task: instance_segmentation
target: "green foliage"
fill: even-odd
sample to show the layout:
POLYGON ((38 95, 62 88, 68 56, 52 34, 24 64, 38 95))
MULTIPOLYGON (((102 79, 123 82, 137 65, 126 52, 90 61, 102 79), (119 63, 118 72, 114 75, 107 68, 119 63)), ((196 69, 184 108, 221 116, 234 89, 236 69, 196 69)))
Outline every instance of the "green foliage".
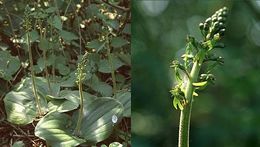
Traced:
POLYGON ((13 75, 19 70, 20 66, 20 62, 18 58, 13 56, 11 56, 11 54, 7 51, 0 51, 0 63, 1 61, 0 68, 0 78, 2 78, 8 81, 12 80, 13 79, 12 75, 13 75))
MULTIPOLYGON (((130 41, 131 33, 126 31, 130 24, 130 13, 129 8, 121 9, 121 2, 110 4, 110 0, 106 3, 99 1, 95 2, 79 1, 46 1, 36 2, 24 0, 16 1, 5 1, 0 4, 0 15, 4 25, 1 25, 0 37, 4 38, 0 43, 0 60, 2 64, 0 66, 0 84, 5 85, 6 88, 0 91, 1 97, 1 102, 3 100, 7 117, 7 121, 14 124, 25 125, 34 122, 40 121, 36 126, 36 130, 35 134, 39 137, 46 140, 48 144, 55 146, 75 146, 85 142, 88 144, 102 141, 109 137, 120 122, 123 117, 131 117, 130 108, 130 95, 125 96, 119 95, 121 99, 117 100, 116 96, 119 91, 126 91, 130 92, 131 83, 130 72, 130 41), (79 126, 79 130, 85 130, 79 134, 74 131, 78 114, 82 114, 82 122, 79 126), (112 116, 118 119, 116 123, 111 122, 112 116), (66 114, 74 112, 72 117, 66 114), (70 124, 71 120, 75 123, 70 124)), ((124 7, 130 7, 130 3, 128 1, 124 2, 124 7)))
POLYGON ((38 124, 35 129, 35 135, 40 137, 47 141, 50 144, 55 147, 62 146, 76 146, 86 141, 83 140, 78 137, 74 136, 73 135, 68 125, 72 123, 68 115, 62 113, 54 112, 52 113, 50 113, 38 122, 38 124))
POLYGON ((48 142, 53 146, 63 146, 61 145, 75 146, 85 142, 89 144, 95 143, 103 140, 107 138, 111 133, 115 124, 111 120, 113 115, 117 116, 120 121, 122 116, 123 106, 119 102, 114 99, 110 98, 105 98, 85 97, 84 102, 84 109, 83 123, 81 127, 80 133, 78 137, 73 134, 73 129, 76 124, 75 124, 77 117, 78 112, 75 112, 72 118, 65 114, 56 112, 50 113, 46 116, 40 121, 35 129, 35 134, 41 138, 45 139, 48 142))

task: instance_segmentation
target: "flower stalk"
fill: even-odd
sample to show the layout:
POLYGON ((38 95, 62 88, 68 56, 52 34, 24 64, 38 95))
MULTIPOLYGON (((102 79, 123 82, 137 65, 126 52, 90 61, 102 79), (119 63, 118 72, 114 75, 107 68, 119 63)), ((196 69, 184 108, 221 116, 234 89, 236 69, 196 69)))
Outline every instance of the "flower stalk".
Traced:
POLYGON ((27 47, 29 54, 29 58, 31 74, 32 85, 33 93, 35 98, 36 106, 38 110, 38 114, 41 115, 43 114, 41 110, 41 108, 40 97, 38 95, 36 85, 34 69, 33 64, 33 58, 30 39, 31 38, 30 33, 31 27, 32 29, 31 23, 30 16, 29 18, 30 9, 27 5, 25 12, 24 26, 26 31, 26 41, 27 47))
POLYGON ((223 47, 223 45, 219 44, 220 39, 224 36, 224 34, 226 27, 227 8, 223 7, 217 11, 203 23, 199 23, 199 27, 204 38, 204 40, 199 42, 193 37, 189 36, 187 38, 187 42, 186 51, 184 55, 182 55, 184 63, 183 64, 176 60, 173 61, 171 66, 174 70, 176 79, 178 83, 171 91, 173 98, 173 106, 177 109, 181 110, 179 128, 178 147, 189 147, 189 140, 190 120, 192 109, 192 104, 194 100, 194 96, 198 96, 196 90, 204 88, 209 83, 213 83, 215 79, 213 75, 209 73, 214 68, 216 64, 223 65, 223 57, 216 57, 211 51, 216 48, 223 47), (200 74, 200 70, 204 64, 208 64, 206 61, 214 62, 214 64, 208 66, 212 68, 207 69, 206 73, 200 74), (182 72, 183 76, 179 73, 182 72))
POLYGON ((77 74, 77 80, 76 82, 78 86, 79 90, 80 106, 79 110, 77 123, 76 126, 74 133, 77 135, 79 135, 83 117, 83 98, 84 100, 83 91, 83 84, 82 84, 85 79, 86 75, 86 73, 84 73, 84 69, 86 68, 87 58, 88 52, 86 52, 83 56, 79 64, 78 63, 77 71, 76 76, 77 74))

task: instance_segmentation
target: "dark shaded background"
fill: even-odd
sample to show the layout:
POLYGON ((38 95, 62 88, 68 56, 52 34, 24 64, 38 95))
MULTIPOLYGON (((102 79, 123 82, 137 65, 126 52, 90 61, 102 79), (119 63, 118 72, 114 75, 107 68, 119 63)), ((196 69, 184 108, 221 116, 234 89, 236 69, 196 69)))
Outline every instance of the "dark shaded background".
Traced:
POLYGON ((236 0, 232 1, 214 0, 191 0, 183 1, 179 0, 171 1, 148 1, 134 0, 132 3, 132 35, 132 75, 133 79, 132 90, 132 133, 133 131, 132 146, 143 147, 161 146, 168 147, 177 146, 179 115, 179 111, 175 110, 172 105, 172 99, 169 91, 173 85, 173 81, 172 72, 169 67, 172 60, 181 55, 184 51, 186 35, 190 34, 198 39, 201 38, 198 26, 199 22, 203 21, 221 7, 226 6, 230 9, 227 30, 224 41, 226 48, 216 50, 217 54, 222 56, 226 59, 224 66, 218 68, 213 72, 217 79, 215 85, 211 85, 196 98, 193 107, 191 122, 190 147, 255 147, 260 146, 260 88, 259 88, 260 76, 260 1, 248 1, 236 0))

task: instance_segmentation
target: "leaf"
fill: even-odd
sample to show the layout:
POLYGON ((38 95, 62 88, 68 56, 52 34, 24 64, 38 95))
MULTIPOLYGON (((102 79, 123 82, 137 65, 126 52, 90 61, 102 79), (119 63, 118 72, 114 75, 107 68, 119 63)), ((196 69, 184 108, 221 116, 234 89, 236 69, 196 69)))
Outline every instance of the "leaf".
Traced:
POLYGON ((49 24, 53 26, 57 29, 62 31, 62 22, 60 17, 56 15, 54 17, 50 17, 47 21, 49 24))
POLYGON ((112 38, 111 42, 111 46, 115 48, 119 48, 129 43, 128 42, 128 41, 124 39, 121 37, 115 37, 113 38, 112 38))
MULTIPOLYGON (((36 103, 32 89, 32 82, 31 78, 24 78, 20 83, 15 86, 14 90, 6 94, 6 95, 4 99, 5 108, 7 115, 7 120, 12 123, 22 125, 28 124, 32 122, 37 116, 38 109, 36 109, 36 103)), ((49 92, 48 84, 46 79, 40 77, 36 77, 35 79, 36 83, 37 93, 40 99, 41 109, 42 112, 44 113, 48 111, 47 104, 45 97, 48 94, 57 95, 57 93, 59 93, 60 88, 58 84, 51 83, 51 87, 49 92)))
POLYGON ((66 30, 61 30, 59 33, 59 34, 66 42, 70 42, 70 41, 78 39, 78 36, 71 32, 65 31, 66 30))
POLYGON ((118 58, 128 65, 131 66, 131 55, 127 53, 128 54, 119 54, 116 56, 120 57, 118 58))
POLYGON ((197 94, 194 90, 193 92, 193 96, 198 96, 198 92, 197 94))
POLYGON ((201 82, 193 83, 193 86, 199 87, 203 87, 207 85, 207 81, 205 81, 201 82))
POLYGON ((131 25, 130 24, 126 24, 123 30, 123 33, 130 34, 131 34, 131 25))
POLYGON ((98 52, 103 49, 105 45, 105 41, 100 41, 97 39, 96 39, 92 40, 92 41, 87 43, 86 47, 89 48, 95 49, 96 51, 97 52, 98 52))
POLYGON ((21 64, 18 58, 13 56, 11 56, 11 54, 7 51, 0 51, 0 78, 2 78, 9 81, 10 80, 12 80, 12 75, 16 73, 20 67, 21 64))
POLYGON ((43 58, 39 58, 37 61, 37 65, 41 73, 43 71, 45 67, 44 63, 44 59, 43 58))
POLYGON ((123 116, 126 117, 131 117, 131 92, 129 91, 121 91, 117 93, 116 94, 114 97, 116 99, 124 106, 123 116))
POLYGON ((23 141, 17 141, 11 146, 14 147, 25 147, 25 145, 23 141))
POLYGON ((53 13, 58 10, 57 9, 56 7, 55 7, 50 7, 44 10, 46 13, 53 13))
POLYGON ((61 87, 74 87, 76 84, 75 80, 76 81, 77 80, 76 75, 75 76, 76 71, 71 72, 68 76, 67 76, 62 79, 61 84, 60 82, 61 87))
POLYGON ((181 76, 178 69, 176 67, 175 72, 175 76, 177 81, 181 82, 182 80, 181 76))
MULTIPOLYGON (((26 89, 18 92, 12 91, 7 94, 4 99, 5 108, 7 115, 7 120, 12 123, 16 124, 21 125, 29 124, 30 123, 36 118, 37 114, 36 104, 32 90, 33 89, 26 89)), ((47 102, 41 101, 42 110, 43 112, 46 111, 47 102)))
POLYGON ((117 142, 113 142, 109 144, 109 147, 123 147, 123 145, 121 143, 117 142))
POLYGON ((175 109, 178 109, 177 105, 179 101, 177 98, 174 98, 173 101, 173 105, 175 109))
POLYGON ((112 87, 108 84, 104 82, 100 81, 96 75, 94 75, 90 81, 89 83, 88 81, 88 85, 95 91, 99 93, 103 96, 112 96, 112 87))
MULTIPOLYGON (((98 98, 92 102, 90 104, 88 101, 84 101, 83 118, 83 122, 80 130, 80 134, 90 143, 96 143, 101 141, 105 139, 110 136, 110 135, 113 131, 113 128, 115 124, 112 122, 112 116, 117 117, 118 121, 121 120, 123 109, 123 107, 121 103, 116 100, 112 98, 98 98)), ((78 113, 74 113, 74 121, 72 122, 76 122, 77 114, 78 113)))
MULTIPOLYGON (((34 31, 29 32, 30 36, 29 40, 30 38, 30 42, 34 42, 39 39, 40 36, 39 35, 37 31, 36 30, 32 30, 34 31)), ((25 38, 26 38, 26 37, 25 36, 25 38)))
POLYGON ((56 67, 61 75, 68 75, 70 72, 70 68, 66 66, 63 64, 57 64, 57 66, 56 67))
POLYGON ((95 98, 95 99, 88 97, 84 97, 83 114, 83 122, 81 126, 80 133, 79 137, 74 136, 73 132, 75 128, 78 116, 78 111, 73 114, 72 119, 68 115, 57 112, 53 112, 47 115, 39 121, 35 129, 35 135, 43 139, 52 146, 76 146, 82 143, 87 142, 88 144, 95 143, 99 142, 107 138, 112 133, 114 125, 115 125, 112 121, 112 116, 116 116, 120 120, 122 116, 123 106, 119 102, 114 99, 110 98, 95 98))
POLYGON ((113 20, 107 19, 109 20, 104 20, 104 23, 112 28, 116 30, 118 30, 119 26, 119 24, 118 20, 113 20))
MULTIPOLYGON (((79 91, 77 90, 72 91, 70 90, 65 90, 61 91, 58 97, 55 97, 49 96, 50 102, 48 104, 49 108, 51 111, 66 112, 73 110, 77 108, 78 108, 79 104, 79 91)), ((91 94, 84 92, 83 91, 83 96, 88 98, 88 102, 89 101, 96 99, 96 96, 91 95, 91 94), (90 99, 92 100, 89 100, 90 99)))
POLYGON ((55 147, 59 147, 63 146, 65 147, 76 146, 80 144, 85 142, 85 140, 80 138, 73 135, 71 126, 70 124, 72 123, 70 117, 67 115, 62 113, 54 112, 47 115, 40 120, 35 128, 35 135, 42 139, 46 140, 51 146, 55 147))
POLYGON ((85 12, 86 18, 86 19, 89 18, 94 18, 92 17, 99 15, 97 14, 101 14, 100 13, 98 6, 95 4, 90 4, 87 8, 85 12))
MULTIPOLYGON (((111 73, 111 64, 110 66, 109 61, 108 59, 104 59, 100 61, 98 65, 98 71, 104 73, 111 73)), ((111 56, 112 56, 113 71, 118 69, 120 67, 124 65, 124 63, 116 56, 112 54, 111 56)))
POLYGON ((40 38, 39 47, 40 49, 44 51, 45 50, 49 50, 50 49, 50 45, 49 41, 45 38, 41 39, 40 38))
POLYGON ((3 49, 1 50, 5 51, 10 47, 8 45, 2 42, 0 42, 0 49, 3 49))
POLYGON ((173 105, 175 109, 179 109, 178 108, 181 110, 183 110, 183 105, 182 105, 180 100, 176 97, 174 97, 173 101, 173 105))

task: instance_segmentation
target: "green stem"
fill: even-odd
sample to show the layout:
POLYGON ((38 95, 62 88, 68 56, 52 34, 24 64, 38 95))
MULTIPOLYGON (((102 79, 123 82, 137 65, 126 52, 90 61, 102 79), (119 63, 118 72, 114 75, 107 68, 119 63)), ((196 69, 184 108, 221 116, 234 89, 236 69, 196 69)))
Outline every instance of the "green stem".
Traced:
POLYGON ((115 95, 117 90, 116 79, 114 68, 113 60, 112 57, 109 45, 108 35, 107 37, 107 51, 108 59, 111 71, 112 82, 113 86, 113 94, 115 95))
POLYGON ((189 147, 189 139, 190 121, 192 107, 193 95, 193 87, 192 83, 196 82, 199 75, 199 72, 201 68, 201 66, 205 56, 205 51, 201 51, 201 53, 198 60, 195 61, 192 68, 190 75, 190 79, 188 80, 186 88, 184 93, 187 100, 188 101, 184 108, 181 112, 180 116, 179 131, 179 140, 178 147, 189 147))
MULTIPOLYGON (((52 91, 50 82, 48 70, 47 63, 47 56, 46 55, 47 53, 45 49, 43 51, 44 64, 44 68, 46 76, 48 87, 49 93, 52 94, 52 91)), ((43 35, 42 30, 41 28, 40 33, 41 41, 43 38, 46 39, 46 32, 45 30, 43 35)), ((41 27, 42 29, 42 24, 41 23, 39 24, 41 27)), ((46 48, 49 48, 49 44, 48 47, 46 48)))
MULTIPOLYGON (((79 135, 80 130, 83 117, 83 90, 82 83, 82 79, 80 79, 78 83, 79 88, 80 102, 80 106, 77 123, 75 130, 75 134, 79 135)), ((81 71, 79 76, 82 77, 82 71, 81 71)))
POLYGON ((40 98, 38 96, 36 87, 35 76, 33 66, 33 60, 31 47, 30 40, 30 35, 28 31, 26 36, 27 40, 27 43, 29 55, 30 66, 31 72, 31 76, 32 82, 33 88, 32 86, 34 95, 35 96, 36 106, 38 109, 39 116, 40 115, 42 115, 40 102, 40 98))

